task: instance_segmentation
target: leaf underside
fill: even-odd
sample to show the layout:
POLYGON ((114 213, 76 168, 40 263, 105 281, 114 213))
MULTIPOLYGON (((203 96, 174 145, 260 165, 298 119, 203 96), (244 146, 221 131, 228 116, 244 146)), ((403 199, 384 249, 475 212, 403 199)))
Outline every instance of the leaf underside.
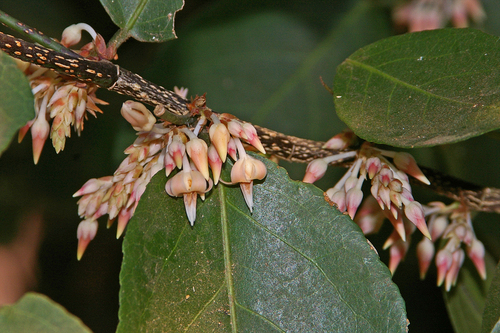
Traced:
POLYGON ((143 42, 163 42, 171 39, 176 38, 174 26, 175 15, 177 11, 181 10, 184 4, 184 0, 123 0, 119 1, 111 0, 99 0, 115 24, 121 28, 126 30, 131 37, 143 42))
POLYGON ((27 79, 17 67, 14 60, 3 52, 0 52, 0 155, 6 149, 19 128, 26 124, 29 120, 33 119, 35 115, 33 97, 27 79))
MULTIPOLYGON (((311 331, 378 332, 382 331, 403 332, 406 328, 405 306, 387 268, 383 265, 358 228, 351 220, 326 202, 321 191, 314 186, 290 180, 284 170, 264 159, 269 172, 264 181, 254 184, 254 214, 249 212, 238 186, 224 186, 220 184, 214 188, 203 203, 199 199, 195 228, 188 227, 182 198, 173 199, 164 194, 165 177, 161 174, 156 175, 148 187, 134 217, 129 224, 124 242, 124 258, 120 279, 122 288, 120 294, 119 332, 172 331, 186 330, 203 332, 248 331, 256 332, 311 331)), ((222 178, 228 180, 229 170, 224 170, 222 178)))
POLYGON ((416 147, 431 146, 464 140, 500 128, 500 45, 497 37, 472 29, 467 29, 446 29, 414 33, 388 38, 372 44, 357 51, 338 67, 334 83, 334 98, 337 114, 357 135, 369 141, 401 147, 416 147))

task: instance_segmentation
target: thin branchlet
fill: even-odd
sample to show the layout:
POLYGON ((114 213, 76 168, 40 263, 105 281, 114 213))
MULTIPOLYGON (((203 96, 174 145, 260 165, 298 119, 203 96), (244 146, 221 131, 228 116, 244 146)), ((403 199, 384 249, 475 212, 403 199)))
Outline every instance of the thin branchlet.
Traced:
POLYGON ((75 52, 49 37, 45 35, 41 32, 36 29, 29 26, 21 22, 0 10, 0 23, 1 23, 24 36, 39 44, 50 48, 55 51, 59 52, 68 56, 79 56, 75 52))
MULTIPOLYGON (((153 83, 134 73, 105 60, 97 61, 86 59, 73 52, 60 52, 22 40, 0 32, 0 49, 15 58, 49 68, 61 74, 83 82, 93 84, 121 94, 127 95, 147 104, 155 106, 159 105, 164 107, 165 111, 161 117, 174 124, 192 124, 194 116, 190 112, 187 106, 189 102, 174 92, 153 83)), ((431 181, 431 185, 422 185, 439 194, 461 202, 473 210, 500 213, 500 189, 492 188, 484 188, 449 176, 432 169, 421 167, 427 178, 431 181)), ((338 154, 339 151, 323 148, 324 142, 305 139, 284 134, 255 125, 259 138, 267 153, 284 160, 302 163, 307 163, 315 159, 338 154)), ((337 160, 332 164, 348 166, 353 160, 337 160)), ((43 36, 40 32, 28 27, 24 26, 36 35, 43 36)), ((0 22, 9 16, 0 11, 0 22)), ((356 150, 358 146, 346 148, 343 152, 356 150)))

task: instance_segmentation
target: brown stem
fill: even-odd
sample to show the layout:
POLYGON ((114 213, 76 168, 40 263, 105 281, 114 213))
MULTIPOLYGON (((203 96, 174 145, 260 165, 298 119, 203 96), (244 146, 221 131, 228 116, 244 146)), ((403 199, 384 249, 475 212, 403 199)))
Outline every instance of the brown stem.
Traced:
MULTIPOLYGON (((195 118, 190 113, 187 107, 188 101, 171 91, 144 79, 140 76, 116 65, 108 61, 94 61, 83 58, 78 55, 64 54, 39 46, 0 32, 0 48, 13 57, 51 69, 61 74, 80 81, 93 84, 121 94, 127 95, 147 104, 163 106, 166 112, 161 116, 173 124, 191 124, 195 118)), ((473 210, 500 213, 500 189, 492 188, 482 188, 476 185, 438 172, 428 168, 420 167, 431 182, 427 188, 439 194, 461 202, 473 210)), ((255 126, 259 137, 267 153, 281 159, 294 162, 307 163, 315 159, 333 155, 340 151, 322 148, 324 142, 309 140, 287 135, 268 129, 259 126, 255 126)), ((337 160, 335 165, 346 165, 351 161, 337 160)), ((350 147, 344 151, 352 151, 358 147, 350 147)))

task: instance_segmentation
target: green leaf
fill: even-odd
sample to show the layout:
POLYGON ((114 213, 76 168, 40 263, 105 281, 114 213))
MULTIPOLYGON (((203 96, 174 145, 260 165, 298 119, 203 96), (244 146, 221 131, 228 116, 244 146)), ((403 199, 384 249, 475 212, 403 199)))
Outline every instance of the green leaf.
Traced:
POLYGON ((500 128, 500 48, 498 38, 473 29, 444 29, 409 34, 388 38, 372 44, 359 50, 353 54, 338 68, 334 83, 334 97, 337 114, 357 135, 369 141, 401 147, 417 147, 430 146, 461 141, 500 128))
POLYGON ((493 278, 488 292, 484 311, 482 321, 482 327, 481 332, 485 333, 488 332, 500 332, 500 263, 495 269, 493 278))
POLYGON ((61 333, 87 333, 92 332, 78 318, 72 315, 60 305, 43 295, 35 293, 28 293, 13 305, 6 305, 0 309, 0 326, 2 332, 14 332, 61 333))
POLYGON ((28 81, 21 71, 17 67, 13 59, 4 53, 0 51, 0 156, 6 148, 7 148, 18 129, 24 125, 35 116, 33 97, 28 81))
POLYGON ((333 82, 335 67, 354 51, 367 44, 390 35, 391 26, 384 15, 385 11, 366 1, 341 1, 333 5, 323 2, 290 0, 285 7, 281 2, 265 1, 232 0, 216 2, 210 9, 191 19, 192 25, 179 27, 180 38, 173 43, 161 44, 161 52, 144 76, 167 87, 180 86, 188 87, 190 95, 207 93, 208 105, 217 112, 228 112, 248 121, 285 133, 311 139, 326 140, 346 128, 332 111, 331 96, 321 84, 320 77, 329 85, 333 82))
POLYGON ((443 294, 447 309, 455 332, 460 333, 476 333, 481 331, 482 319, 486 298, 491 281, 492 274, 495 270, 495 261, 488 252, 485 257, 486 268, 489 276, 486 281, 481 280, 474 266, 470 260, 466 260, 461 269, 457 285, 447 292, 443 289, 443 294))
MULTIPOLYGON (((291 181, 284 170, 268 160, 263 159, 268 169, 268 174, 264 181, 254 184, 254 202, 253 215, 249 212, 238 186, 217 185, 203 203, 198 199, 197 219, 193 229, 188 225, 182 198, 174 199, 165 194, 165 177, 161 174, 156 175, 148 186, 134 217, 129 223, 124 242, 124 258, 120 279, 122 288, 120 294, 120 323, 117 332, 174 332, 186 330, 204 332, 282 332, 319 331, 368 332, 405 332, 406 325, 405 305, 389 273, 356 225, 348 218, 326 202, 321 191, 312 185, 291 181)), ((228 180, 229 171, 227 167, 222 178, 228 180)))
POLYGON ((181 10, 184 4, 184 0, 99 0, 115 24, 125 31, 131 36, 140 41, 147 42, 163 42, 171 39, 176 38, 174 26, 175 15, 177 11, 181 10))

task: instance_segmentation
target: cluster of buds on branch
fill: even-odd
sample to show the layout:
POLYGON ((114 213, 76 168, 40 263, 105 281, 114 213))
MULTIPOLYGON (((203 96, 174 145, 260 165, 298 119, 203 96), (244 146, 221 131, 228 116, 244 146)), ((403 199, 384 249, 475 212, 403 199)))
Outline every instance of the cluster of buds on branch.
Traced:
MULTIPOLYGON (((338 154, 315 160, 309 163, 303 181, 313 183, 324 175, 329 164, 355 159, 348 170, 335 186, 325 191, 325 197, 354 220, 366 235, 378 232, 384 220, 388 219, 395 229, 382 247, 390 251, 389 269, 393 274, 408 250, 412 234, 417 229, 425 236, 419 243, 417 253, 420 265, 421 278, 423 279, 435 254, 434 242, 440 238, 446 239, 446 245, 438 250, 435 260, 438 272, 437 283, 440 287, 444 282, 446 290, 450 290, 451 286, 455 284, 465 256, 461 244, 466 246, 466 252, 474 263, 481 278, 485 279, 486 275, 484 260, 484 247, 474 234, 469 212, 466 207, 456 203, 446 207, 443 203, 433 203, 425 206, 414 200, 408 175, 429 186, 429 181, 420 169, 414 159, 409 153, 384 150, 374 147, 369 143, 364 143, 358 151, 339 152, 338 154), (367 178, 371 180, 370 196, 362 203, 363 197, 362 185, 367 178)), ((355 138, 348 132, 343 132, 327 142, 325 146, 343 149, 349 146, 355 138)))
MULTIPOLYGON (((31 131, 33 146, 33 156, 35 164, 38 163, 45 141, 50 135, 54 149, 58 153, 65 148, 66 137, 71 137, 71 126, 79 136, 84 127, 84 121, 89 113, 95 117, 97 112, 102 113, 97 104, 106 105, 107 103, 95 97, 97 86, 91 83, 84 83, 74 80, 69 80, 62 75, 43 67, 17 60, 18 66, 28 78, 34 97, 35 117, 20 129, 18 139, 20 143, 29 129, 31 131)), ((79 42, 81 37, 81 30, 85 29, 90 33, 94 40, 83 47, 77 52, 84 57, 91 59, 101 59, 114 56, 111 51, 107 49, 103 38, 89 26, 85 24, 78 24, 67 28, 63 33, 62 44, 69 47, 79 42)))
MULTIPOLYGON (((121 236, 149 182, 155 174, 164 169, 169 178, 164 189, 169 196, 183 198, 187 217, 192 227, 196 219, 196 207, 198 196, 202 199, 220 182, 227 184, 239 184, 249 210, 253 208, 253 180, 262 179, 268 174, 264 163, 248 155, 243 143, 265 154, 265 150, 253 125, 242 121, 229 114, 216 114, 206 106, 205 96, 197 97, 187 106, 191 120, 197 121, 194 127, 174 124, 164 120, 159 120, 140 102, 126 101, 120 112, 138 133, 136 141, 124 151, 127 156, 113 175, 90 180, 73 195, 82 197, 78 202, 78 214, 84 219, 78 227, 77 236, 79 240, 77 255, 79 260, 89 243, 95 236, 98 228, 97 218, 108 214, 108 228, 117 219, 117 238, 121 236), (222 167, 229 155, 232 159, 231 180, 227 182, 220 178, 222 167), (201 133, 206 134, 207 140, 200 138, 201 133)), ((440 238, 446 240, 435 256, 438 273, 438 285, 444 284, 448 291, 455 283, 466 252, 473 262, 482 278, 486 277, 484 258, 485 252, 483 244, 475 237, 467 206, 457 203, 447 206, 442 203, 434 203, 424 206, 414 200, 408 174, 425 184, 431 184, 409 153, 384 150, 365 142, 358 150, 346 150, 354 145, 357 138, 352 131, 347 130, 329 140, 322 148, 338 150, 337 154, 314 160, 308 166, 303 181, 311 184, 324 175, 329 164, 354 160, 346 173, 335 186, 326 191, 325 197, 353 219, 366 234, 378 231, 385 218, 392 223, 394 230, 383 246, 390 249, 389 269, 393 273, 407 252, 412 234, 417 228, 425 236, 417 246, 421 277, 425 276, 436 251, 433 243, 440 238), (362 186, 365 180, 371 180, 371 197, 362 204, 363 196, 362 186)), ((20 141, 31 128, 33 143, 33 155, 36 164, 49 133, 57 153, 64 149, 66 137, 71 136, 71 126, 80 135, 88 112, 94 116, 101 111, 96 104, 107 104, 94 96, 98 86, 92 83, 85 83, 32 64, 18 62, 19 66, 28 77, 34 95, 36 116, 19 131, 20 141)), ((81 57, 93 60, 116 59, 116 48, 107 46, 102 37, 86 24, 79 24, 68 27, 64 32, 61 43, 68 48, 80 42, 82 29, 88 31, 94 40, 77 51, 81 57)), ((443 0, 441 8, 453 7, 452 17, 457 25, 463 25, 467 11, 476 19, 482 18, 481 6, 474 0, 443 0)), ((153 113, 158 116, 165 112, 165 108, 158 104, 153 113)), ((184 101, 188 90, 177 90, 176 94, 184 101)), ((439 2, 418 0, 413 2, 421 6, 439 2)), ((402 12, 403 18, 408 19, 409 12, 402 12)), ((427 28, 418 22, 417 28, 427 28)))
POLYGON ((435 261, 437 269, 437 283, 440 287, 444 282, 445 289, 449 291, 451 287, 455 285, 457 280, 459 271, 463 263, 465 256, 463 247, 465 247, 465 251, 475 266, 481 278, 486 280, 486 271, 484 258, 485 254, 485 249, 483 243, 476 238, 473 228, 469 209, 457 201, 447 206, 441 202, 433 202, 425 206, 425 213, 429 223, 429 229, 433 240, 423 239, 418 243, 417 250, 421 278, 424 278, 430 265, 432 259, 435 253, 435 247, 433 243, 440 239, 445 240, 445 245, 438 250, 435 256, 435 261))
MULTIPOLYGON (((250 212, 253 206, 252 193, 253 179, 263 179, 267 172, 265 165, 260 161, 246 154, 242 141, 252 146, 260 152, 266 153, 252 125, 227 114, 216 114, 205 106, 205 96, 197 97, 189 106, 193 115, 199 115, 197 125, 192 129, 184 125, 178 126, 162 120, 158 123, 151 112, 142 104, 134 101, 126 101, 121 110, 122 115, 138 132, 138 137, 132 145, 125 150, 127 157, 112 176, 89 180, 74 196, 83 196, 78 202, 80 216, 85 219, 80 223, 77 234, 79 241, 77 255, 80 259, 89 242, 95 237, 97 229, 97 219, 105 214, 109 216, 108 227, 118 218, 117 238, 121 236, 128 222, 134 213, 140 199, 152 177, 163 168, 167 178, 176 168, 180 170, 168 180, 165 187, 166 193, 173 197, 183 197, 188 220, 192 226, 196 218, 196 206, 198 194, 203 201, 207 192, 222 181, 220 177, 222 166, 227 160, 228 155, 235 161, 231 171, 231 184, 239 183, 250 212), (209 137, 209 144, 199 137, 203 130, 208 131, 209 137)), ((155 113, 162 112, 156 108, 155 113)))
POLYGON ((409 31, 412 32, 444 28, 449 21, 457 28, 463 28, 468 26, 468 18, 470 17, 474 22, 479 23, 483 22, 486 17, 485 12, 479 0, 411 0, 401 5, 396 6, 393 12, 393 19, 397 26, 407 26, 409 31))

